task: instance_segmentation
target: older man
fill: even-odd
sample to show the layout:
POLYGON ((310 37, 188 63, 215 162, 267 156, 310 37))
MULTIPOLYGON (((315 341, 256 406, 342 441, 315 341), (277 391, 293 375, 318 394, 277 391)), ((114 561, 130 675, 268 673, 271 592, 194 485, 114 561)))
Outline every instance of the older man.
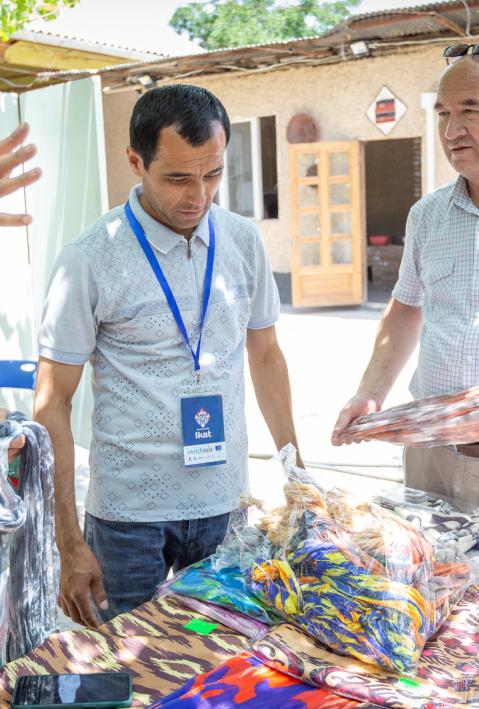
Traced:
MULTIPOLYGON (((379 410, 399 373, 420 340, 418 367, 411 383, 411 391, 415 398, 465 389, 479 384, 479 67, 474 46, 470 55, 467 47, 446 49, 446 56, 462 55, 447 68, 440 81, 436 105, 440 140, 447 158, 459 175, 456 181, 424 197, 412 208, 407 223, 405 247, 398 280, 378 331, 373 354, 356 393, 341 411, 333 432, 332 443, 338 444, 338 434, 359 416, 379 410)), ((479 444, 405 450, 405 480, 407 485, 479 504, 479 444)))
POLYGON ((91 627, 98 624, 89 600, 91 594, 103 620, 148 600, 171 568, 176 570, 211 554, 224 537, 229 518, 247 484, 247 441, 244 402, 243 364, 246 347, 257 399, 278 448, 295 439, 286 362, 277 343, 274 324, 280 311, 278 295, 262 239, 253 223, 212 203, 221 179, 231 124, 220 100, 204 89, 186 85, 174 85, 147 92, 135 105, 130 125, 129 165, 142 183, 133 188, 127 203, 110 211, 61 253, 52 278, 39 339, 40 360, 36 399, 36 418, 49 430, 56 453, 56 529, 61 561, 60 603, 67 615, 91 627), (76 516, 73 477, 73 450, 69 419, 72 398, 87 360, 93 366, 94 411, 90 486, 86 502, 85 541, 76 516))

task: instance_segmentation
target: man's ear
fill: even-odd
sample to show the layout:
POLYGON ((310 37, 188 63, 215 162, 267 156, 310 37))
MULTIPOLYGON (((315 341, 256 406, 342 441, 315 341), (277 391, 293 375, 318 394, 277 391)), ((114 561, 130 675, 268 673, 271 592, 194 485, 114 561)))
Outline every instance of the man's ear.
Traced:
POLYGON ((143 161, 140 155, 129 145, 126 149, 127 157, 130 167, 131 171, 136 175, 141 177, 143 175, 144 169, 143 161))

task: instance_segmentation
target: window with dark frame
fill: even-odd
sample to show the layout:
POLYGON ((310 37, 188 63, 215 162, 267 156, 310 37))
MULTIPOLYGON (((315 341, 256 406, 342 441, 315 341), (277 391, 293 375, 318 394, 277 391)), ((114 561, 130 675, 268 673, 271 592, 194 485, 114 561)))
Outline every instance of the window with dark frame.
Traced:
POLYGON ((246 217, 260 219, 271 219, 278 218, 278 188, 277 165, 276 122, 275 116, 266 116, 248 121, 231 123, 231 136, 226 155, 226 181, 224 197, 215 200, 232 211, 246 217))

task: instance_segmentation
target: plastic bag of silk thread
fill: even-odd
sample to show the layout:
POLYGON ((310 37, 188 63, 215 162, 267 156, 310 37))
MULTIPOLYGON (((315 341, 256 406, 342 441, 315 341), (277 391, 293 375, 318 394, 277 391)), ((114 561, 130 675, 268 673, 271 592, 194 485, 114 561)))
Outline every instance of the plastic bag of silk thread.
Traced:
MULTIPOLYGON (((7 587, 7 600, 6 604, 8 632, 7 645, 7 660, 13 660, 34 648, 59 627, 58 611, 56 602, 59 583, 59 564, 54 535, 53 460, 52 446, 46 428, 22 417, 19 433, 25 435, 25 445, 21 454, 18 492, 24 503, 26 514, 24 523, 11 535, 9 553, 10 572, 7 587)), ((13 414, 17 419, 21 419, 17 414, 13 414)))
POLYGON ((339 435, 339 439, 343 444, 355 441, 376 439, 416 447, 430 447, 457 444, 471 444, 479 441, 479 386, 456 393, 432 396, 358 418, 339 435))
MULTIPOLYGON (((271 624, 285 620, 293 623, 334 651, 399 673, 413 673, 426 641, 437 629, 461 597, 469 581, 468 565, 460 549, 449 544, 445 550, 433 546, 419 529, 390 510, 336 488, 326 490, 308 473, 295 467, 295 449, 288 445, 280 454, 286 477, 282 504, 272 509, 259 500, 248 500, 256 506, 256 518, 253 524, 239 522, 234 515, 225 541, 209 561, 211 574, 235 575, 244 580, 245 593, 263 606, 271 624)), ((190 570, 186 570, 171 588, 178 594, 187 585, 190 570)), ((191 594, 201 597, 201 582, 191 594)))

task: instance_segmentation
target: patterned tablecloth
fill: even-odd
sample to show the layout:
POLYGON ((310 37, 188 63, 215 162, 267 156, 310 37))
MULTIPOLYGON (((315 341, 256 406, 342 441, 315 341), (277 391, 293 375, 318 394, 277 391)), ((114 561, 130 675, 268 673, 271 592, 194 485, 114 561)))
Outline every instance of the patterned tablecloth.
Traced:
POLYGON ((39 647, 27 655, 5 666, 0 673, 0 709, 7 709, 10 705, 11 696, 18 674, 84 673, 106 671, 129 671, 133 674, 134 700, 133 706, 144 707, 179 688, 191 677, 213 669, 226 659, 244 651, 250 643, 245 636, 220 624, 210 634, 203 636, 185 628, 198 614, 183 607, 172 599, 166 597, 144 604, 131 613, 123 614, 96 630, 74 630, 53 635, 39 647))

